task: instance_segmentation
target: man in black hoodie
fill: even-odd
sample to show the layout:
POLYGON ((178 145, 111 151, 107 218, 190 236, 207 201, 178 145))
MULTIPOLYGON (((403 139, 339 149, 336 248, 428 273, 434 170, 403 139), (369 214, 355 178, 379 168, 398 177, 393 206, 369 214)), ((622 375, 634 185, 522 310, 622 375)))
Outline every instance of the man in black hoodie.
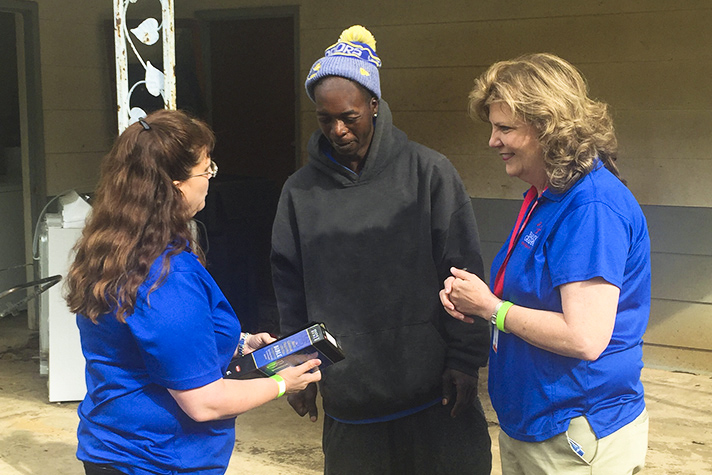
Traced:
MULTIPOLYGON (((487 364, 489 327, 481 318, 473 326, 448 317, 437 296, 453 265, 483 275, 477 227, 469 196, 452 164, 442 155, 410 140, 392 124, 391 110, 381 97, 375 41, 367 29, 356 25, 344 31, 339 40, 311 68, 304 87, 315 104, 320 129, 308 141, 309 163, 290 177, 283 188, 273 228, 271 260, 282 333, 294 331, 310 321, 322 321, 339 340, 347 359, 325 369, 320 387, 325 411, 323 442, 326 474, 441 474, 464 473, 489 474, 491 467, 490 439, 477 392, 478 369, 487 364)), ((317 421, 316 384, 288 398, 299 415, 309 414, 312 421, 317 421)))

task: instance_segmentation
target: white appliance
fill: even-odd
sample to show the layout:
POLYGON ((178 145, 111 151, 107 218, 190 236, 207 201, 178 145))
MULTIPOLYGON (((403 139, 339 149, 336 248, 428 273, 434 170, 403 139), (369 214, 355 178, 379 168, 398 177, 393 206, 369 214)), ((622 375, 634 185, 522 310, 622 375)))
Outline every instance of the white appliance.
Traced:
MULTIPOLYGON (((40 372, 48 375, 49 402, 53 402, 82 400, 86 392, 86 386, 84 372, 85 362, 81 349, 79 333, 76 323, 76 316, 70 312, 62 296, 64 279, 40 295, 40 372)), ((66 276, 73 256, 72 248, 82 234, 83 220, 77 220, 76 207, 66 200, 59 199, 63 206, 63 214, 46 214, 44 228, 39 240, 40 271, 41 277, 56 275, 66 276)), ((81 202, 80 207, 86 206, 86 213, 90 207, 74 193, 81 202)))

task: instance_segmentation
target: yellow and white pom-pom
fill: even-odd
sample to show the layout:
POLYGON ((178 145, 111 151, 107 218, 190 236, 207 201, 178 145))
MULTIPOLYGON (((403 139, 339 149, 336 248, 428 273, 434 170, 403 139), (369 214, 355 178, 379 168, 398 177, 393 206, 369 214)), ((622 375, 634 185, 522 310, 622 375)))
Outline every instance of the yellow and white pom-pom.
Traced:
POLYGON ((359 42, 368 45, 375 53, 376 49, 376 41, 371 32, 361 25, 355 25, 342 32, 339 38, 339 42, 359 42))

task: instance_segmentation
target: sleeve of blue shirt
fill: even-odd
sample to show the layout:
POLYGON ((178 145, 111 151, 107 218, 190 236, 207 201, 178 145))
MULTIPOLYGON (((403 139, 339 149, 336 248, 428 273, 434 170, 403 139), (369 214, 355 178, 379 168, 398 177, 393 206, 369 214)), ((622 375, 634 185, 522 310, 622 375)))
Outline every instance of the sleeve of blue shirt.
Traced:
POLYGON ((162 285, 150 293, 147 300, 142 289, 135 314, 127 319, 142 355, 151 381, 164 387, 176 390, 189 390, 206 385, 222 377, 216 342, 210 297, 210 287, 197 272, 171 270, 162 285))
POLYGON ((547 261, 552 279, 552 284, 556 287, 568 283, 588 280, 599 277, 620 288, 622 283, 631 240, 631 228, 627 219, 602 202, 590 202, 568 211, 559 223, 557 229, 551 234, 552 238, 547 244, 547 261))

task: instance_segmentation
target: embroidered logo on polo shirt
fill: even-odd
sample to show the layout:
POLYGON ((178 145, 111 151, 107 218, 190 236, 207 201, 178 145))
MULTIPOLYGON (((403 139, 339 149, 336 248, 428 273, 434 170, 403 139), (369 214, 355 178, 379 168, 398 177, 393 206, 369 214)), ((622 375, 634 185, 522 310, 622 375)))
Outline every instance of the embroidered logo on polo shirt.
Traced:
POLYGON ((543 224, 541 221, 536 224, 536 228, 534 231, 530 231, 527 235, 522 238, 523 244, 526 248, 530 249, 534 247, 534 245, 538 238, 542 230, 543 224))
POLYGON ((536 241, 538 237, 535 233, 530 231, 528 235, 524 237, 524 242, 530 246, 533 246, 536 241))

